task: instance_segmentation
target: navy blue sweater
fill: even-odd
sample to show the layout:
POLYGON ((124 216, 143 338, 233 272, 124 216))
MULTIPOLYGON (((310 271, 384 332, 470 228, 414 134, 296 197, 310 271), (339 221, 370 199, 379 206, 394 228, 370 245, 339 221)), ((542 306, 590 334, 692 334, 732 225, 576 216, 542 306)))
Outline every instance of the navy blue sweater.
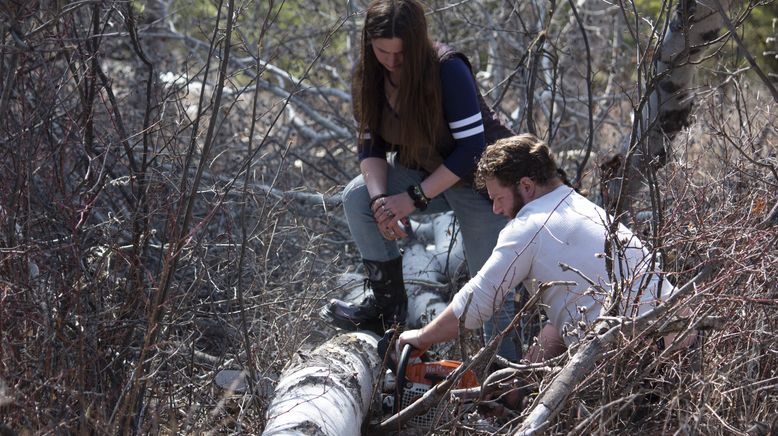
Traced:
MULTIPOLYGON (((473 76, 468 66, 460 57, 454 56, 442 62, 440 66, 440 78, 441 82, 444 116, 456 144, 451 154, 445 158, 444 165, 461 179, 471 174, 486 145, 483 117, 479 103, 479 97, 473 76)), ((359 148, 359 161, 371 156, 386 159, 386 154, 389 150, 389 144, 375 132, 364 135, 364 141, 359 148)))

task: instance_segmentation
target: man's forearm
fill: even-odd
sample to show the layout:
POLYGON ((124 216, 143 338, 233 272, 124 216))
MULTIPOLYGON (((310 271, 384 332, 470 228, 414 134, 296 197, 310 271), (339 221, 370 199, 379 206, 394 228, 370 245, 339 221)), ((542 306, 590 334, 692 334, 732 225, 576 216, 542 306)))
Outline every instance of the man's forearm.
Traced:
POLYGON ((431 345, 436 343, 443 342, 457 338, 459 331, 459 320, 454 313, 451 304, 444 311, 429 324, 421 329, 419 336, 420 348, 426 349, 431 345))

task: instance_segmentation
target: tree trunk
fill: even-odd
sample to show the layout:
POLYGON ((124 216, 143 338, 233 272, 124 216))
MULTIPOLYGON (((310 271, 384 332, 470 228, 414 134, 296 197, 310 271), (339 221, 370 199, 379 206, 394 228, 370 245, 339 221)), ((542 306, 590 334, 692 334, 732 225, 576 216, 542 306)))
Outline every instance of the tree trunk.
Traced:
MULTIPOLYGON (((705 49, 715 42, 724 23, 721 15, 712 0, 681 2, 670 22, 653 63, 652 77, 647 82, 646 90, 648 94, 640 111, 640 117, 633 129, 635 133, 629 136, 621 147, 621 152, 603 165, 604 178, 609 179, 602 203, 616 206, 619 202, 629 210, 651 167, 658 168, 665 164, 669 146, 676 134, 689 125, 689 119, 694 99, 692 84, 695 70, 705 53, 705 49)), ((723 8, 728 8, 730 1, 722 1, 723 8)))
POLYGON ((340 436, 359 435, 362 424, 369 410, 374 386, 382 363, 377 352, 377 336, 368 332, 358 332, 338 335, 323 344, 310 353, 298 352, 282 375, 275 389, 274 397, 267 411, 268 420, 263 435, 325 435, 340 436))

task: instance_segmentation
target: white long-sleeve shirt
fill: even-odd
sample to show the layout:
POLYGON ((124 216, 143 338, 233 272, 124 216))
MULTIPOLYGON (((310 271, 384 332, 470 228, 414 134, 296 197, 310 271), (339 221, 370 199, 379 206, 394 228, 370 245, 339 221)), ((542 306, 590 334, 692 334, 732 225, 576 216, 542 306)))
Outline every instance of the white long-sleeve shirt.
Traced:
MULTIPOLYGON (((576 281, 576 286, 552 286, 540 296, 550 322, 562 332, 566 324, 575 329, 581 320, 591 324, 599 315, 607 295, 591 285, 576 272, 562 270, 560 262, 576 269, 607 292, 613 288, 607 274, 604 252, 610 220, 606 221, 606 212, 568 186, 563 185, 550 192, 527 203, 500 233, 498 241, 490 257, 481 269, 454 297, 452 303, 454 314, 461 320, 464 314, 464 326, 471 329, 480 327, 502 303, 506 292, 523 281, 530 292, 535 292, 531 282, 576 281), (473 298, 465 312, 468 299, 473 298)), ((618 236, 620 248, 615 251, 613 271, 624 288, 620 314, 641 314, 651 309, 657 301, 657 290, 664 299, 675 289, 667 280, 647 271, 658 271, 658 266, 652 268, 651 256, 637 237, 623 225, 619 225, 618 236)), ((574 337, 564 336, 568 344, 575 341, 574 337)))

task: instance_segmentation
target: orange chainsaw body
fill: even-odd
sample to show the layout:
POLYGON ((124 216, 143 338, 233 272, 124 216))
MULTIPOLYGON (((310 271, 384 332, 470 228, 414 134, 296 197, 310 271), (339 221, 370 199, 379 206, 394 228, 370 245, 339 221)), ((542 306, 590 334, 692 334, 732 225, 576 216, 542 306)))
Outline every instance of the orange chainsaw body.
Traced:
MULTIPOLYGON (((435 385, 442 381, 462 364, 458 361, 446 360, 408 364, 405 370, 405 381, 400 402, 400 409, 404 409, 424 394, 435 385)), ((439 407, 434 407, 425 414, 415 416, 409 420, 411 424, 422 428, 431 429, 435 425, 439 407)), ((479 386, 474 370, 468 370, 463 375, 455 387, 459 389, 479 386)))
MULTIPOLYGON (((462 362, 450 360, 439 360, 441 361, 413 363, 408 365, 405 371, 405 377, 407 382, 416 384, 429 385, 434 385, 446 378, 452 372, 460 366, 462 362)), ((459 389, 477 387, 479 385, 474 371, 468 369, 464 374, 455 387, 459 389)))

